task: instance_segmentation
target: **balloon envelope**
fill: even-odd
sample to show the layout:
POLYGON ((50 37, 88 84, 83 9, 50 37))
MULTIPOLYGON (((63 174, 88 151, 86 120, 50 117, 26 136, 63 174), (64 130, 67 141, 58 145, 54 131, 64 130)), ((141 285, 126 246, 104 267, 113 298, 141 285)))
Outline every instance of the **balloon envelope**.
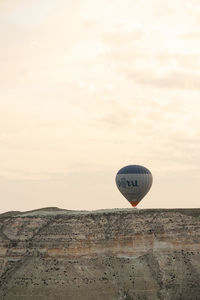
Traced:
POLYGON ((124 167, 119 170, 116 176, 116 184, 119 190, 122 194, 130 203, 133 207, 136 207, 137 205, 148 192, 150 190, 153 180, 153 178, 151 172, 146 168, 142 166, 138 165, 129 165, 124 167))

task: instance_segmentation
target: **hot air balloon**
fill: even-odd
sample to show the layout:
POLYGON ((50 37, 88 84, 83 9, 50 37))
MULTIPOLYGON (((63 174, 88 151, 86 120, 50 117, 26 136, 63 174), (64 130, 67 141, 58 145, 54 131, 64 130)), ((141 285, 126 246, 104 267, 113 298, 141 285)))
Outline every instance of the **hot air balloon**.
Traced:
POLYGON ((153 180, 153 178, 151 172, 146 168, 142 166, 138 165, 129 165, 124 167, 119 170, 116 176, 116 184, 119 190, 122 194, 130 203, 133 207, 136 207, 143 197, 147 194, 151 187, 153 180))

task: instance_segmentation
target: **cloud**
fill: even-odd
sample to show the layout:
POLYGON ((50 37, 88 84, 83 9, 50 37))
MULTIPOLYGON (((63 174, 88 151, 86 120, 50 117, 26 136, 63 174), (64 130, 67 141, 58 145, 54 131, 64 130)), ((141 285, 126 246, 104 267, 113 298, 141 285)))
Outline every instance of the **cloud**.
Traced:
POLYGON ((142 84, 147 84, 152 85, 158 88, 174 89, 178 89, 182 90, 184 89, 195 90, 199 90, 200 88, 200 74, 195 74, 191 72, 183 71, 174 71, 162 76, 160 76, 154 73, 148 72, 140 72, 142 73, 137 72, 132 74, 129 74, 130 78, 142 84))
POLYGON ((110 104, 109 106, 104 104, 105 106, 105 112, 100 116, 96 120, 100 127, 103 123, 103 125, 111 129, 112 130, 113 129, 124 130, 130 126, 131 126, 132 112, 130 109, 125 108, 121 105, 118 104, 114 101, 110 101, 110 104), (106 105, 107 107, 107 112, 106 109, 106 105))
POLYGON ((154 11, 155 15, 161 17, 168 17, 172 15, 176 12, 176 10, 173 4, 171 3, 166 3, 164 2, 160 4, 156 6, 156 7, 154 11))
POLYGON ((81 14, 82 23, 85 27, 89 28, 93 28, 97 26, 99 24, 97 20, 91 16, 89 15, 83 14, 82 16, 81 14))
MULTIPOLYGON (((102 32, 102 39, 107 45, 109 50, 104 55, 106 61, 112 65, 114 69, 128 77, 133 79, 141 85, 151 85, 157 88, 195 90, 199 90, 199 69, 200 65, 199 46, 197 37, 199 33, 198 28, 194 23, 192 18, 193 14, 187 3, 183 3, 181 12, 186 16, 186 20, 187 26, 180 21, 180 26, 174 27, 178 20, 180 16, 179 11, 179 0, 170 5, 164 2, 159 5, 154 4, 155 11, 161 10, 161 14, 166 11, 167 26, 163 23, 162 19, 155 18, 151 24, 144 22, 140 23, 135 20, 135 24, 132 20, 128 20, 121 22, 116 22, 112 24, 107 32, 102 32), (188 43, 188 38, 191 41, 188 43)), ((192 4, 193 11, 196 8, 195 3, 192 4)))

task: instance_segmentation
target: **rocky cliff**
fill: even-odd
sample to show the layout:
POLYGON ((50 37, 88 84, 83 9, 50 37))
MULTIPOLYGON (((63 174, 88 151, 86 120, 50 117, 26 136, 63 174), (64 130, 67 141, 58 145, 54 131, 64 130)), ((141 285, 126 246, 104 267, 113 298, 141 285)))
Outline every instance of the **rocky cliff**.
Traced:
POLYGON ((54 208, 47 208, 23 213, 17 212, 11 212, 0 215, 0 299, 31 299, 103 300, 132 299, 195 300, 200 300, 200 209, 155 209, 150 210, 128 209, 90 211, 71 211, 54 208))

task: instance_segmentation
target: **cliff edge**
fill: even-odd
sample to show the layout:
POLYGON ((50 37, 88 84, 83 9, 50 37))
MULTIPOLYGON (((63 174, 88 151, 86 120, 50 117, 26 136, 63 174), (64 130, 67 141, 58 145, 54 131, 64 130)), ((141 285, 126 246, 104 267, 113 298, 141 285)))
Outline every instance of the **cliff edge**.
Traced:
POLYGON ((40 299, 95 300, 141 299, 182 300, 199 300, 200 290, 200 209, 121 209, 90 211, 73 211, 56 208, 46 208, 27 212, 9 212, 0 215, 0 299, 36 300, 40 299))

